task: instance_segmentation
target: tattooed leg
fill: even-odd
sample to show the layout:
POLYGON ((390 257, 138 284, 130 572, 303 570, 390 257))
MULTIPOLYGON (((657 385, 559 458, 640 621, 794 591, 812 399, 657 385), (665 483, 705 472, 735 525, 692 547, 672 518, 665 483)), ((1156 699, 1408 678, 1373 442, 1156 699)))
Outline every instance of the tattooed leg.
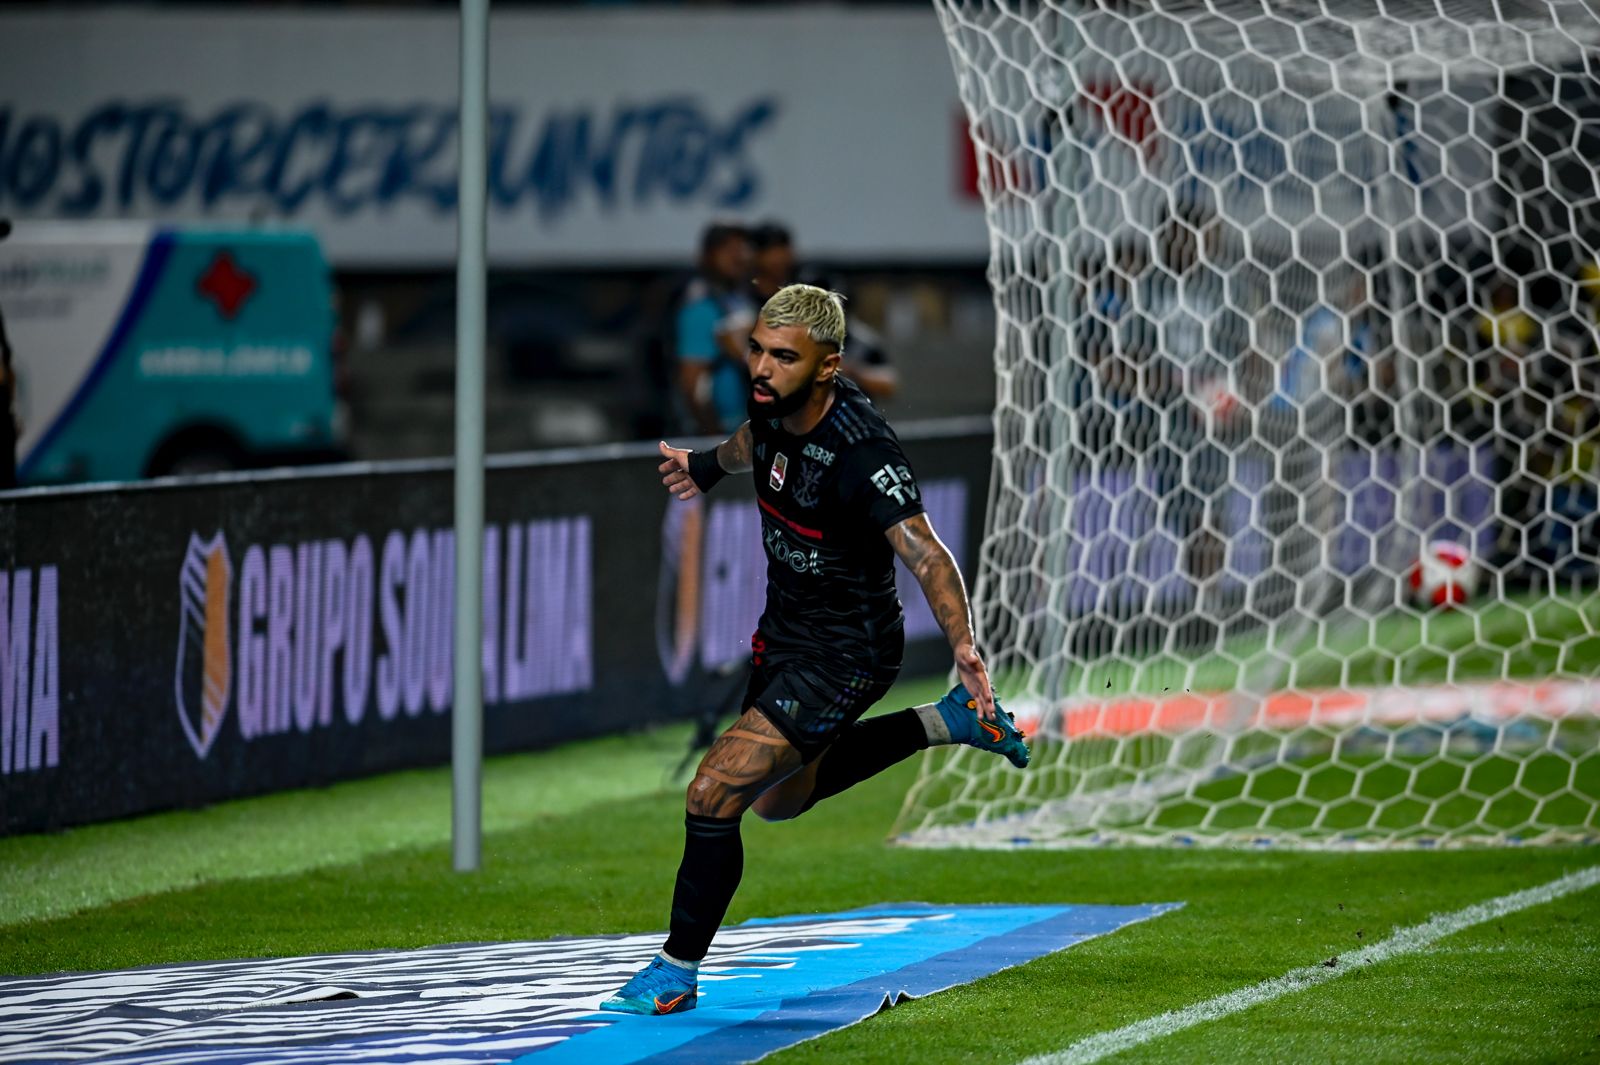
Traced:
POLYGON ((714 743, 703 760, 686 796, 686 837, 683 857, 677 874, 670 920, 671 932, 663 953, 681 962, 697 962, 704 957, 742 877, 743 852, 739 831, 740 817, 763 791, 801 769, 801 756, 758 710, 750 709, 714 743))
POLYGON ((737 817, 752 805, 757 797, 801 768, 802 756, 759 710, 751 708, 714 743, 703 759, 686 797, 686 810, 692 814, 719 817, 737 817))

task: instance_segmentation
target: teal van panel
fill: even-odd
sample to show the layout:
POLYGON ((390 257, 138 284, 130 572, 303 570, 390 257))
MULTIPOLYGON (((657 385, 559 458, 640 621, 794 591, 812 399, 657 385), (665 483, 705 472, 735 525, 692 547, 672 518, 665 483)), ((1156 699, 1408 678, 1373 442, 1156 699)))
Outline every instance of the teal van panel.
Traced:
POLYGON ((182 431, 203 428, 225 433, 246 453, 325 452, 336 444, 334 376, 330 347, 334 326, 329 270, 315 241, 308 233, 156 230, 115 328, 71 401, 20 471, 30 481, 138 479, 163 443, 182 431))

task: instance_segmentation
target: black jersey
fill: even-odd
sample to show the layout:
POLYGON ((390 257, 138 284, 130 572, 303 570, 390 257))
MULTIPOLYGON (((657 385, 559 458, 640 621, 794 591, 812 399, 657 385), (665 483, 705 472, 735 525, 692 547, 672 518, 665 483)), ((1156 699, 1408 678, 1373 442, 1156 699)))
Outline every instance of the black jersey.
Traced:
POLYGON ((836 375, 834 401, 820 423, 802 437, 789 433, 777 419, 752 419, 753 468, 768 563, 767 603, 759 628, 768 644, 809 647, 828 655, 854 659, 874 658, 878 648, 900 642, 903 617, 895 586, 894 553, 884 534, 893 525, 925 511, 913 473, 891 427, 858 386, 836 375))

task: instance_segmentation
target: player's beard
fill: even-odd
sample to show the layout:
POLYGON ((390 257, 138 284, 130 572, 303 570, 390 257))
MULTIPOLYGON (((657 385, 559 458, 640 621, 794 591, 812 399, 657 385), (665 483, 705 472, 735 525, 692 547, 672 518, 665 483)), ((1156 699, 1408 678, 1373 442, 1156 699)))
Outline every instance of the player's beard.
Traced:
POLYGON ((753 385, 751 393, 747 394, 747 413, 752 420, 764 418, 771 419, 781 419, 802 409, 811 398, 820 383, 814 378, 806 385, 802 386, 787 396, 778 395, 771 403, 757 403, 754 398, 753 385))

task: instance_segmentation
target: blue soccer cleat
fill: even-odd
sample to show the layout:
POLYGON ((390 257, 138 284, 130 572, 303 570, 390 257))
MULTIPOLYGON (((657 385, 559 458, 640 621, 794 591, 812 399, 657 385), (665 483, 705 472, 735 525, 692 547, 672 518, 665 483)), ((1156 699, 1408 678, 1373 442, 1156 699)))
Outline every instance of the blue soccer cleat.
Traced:
POLYGON ((657 956, 614 995, 600 1004, 600 1009, 605 1011, 649 1015, 660 1015, 685 1012, 694 1009, 697 1003, 697 981, 695 973, 666 961, 657 956))
POLYGON ((984 720, 977 712, 977 702, 963 685, 959 683, 936 704, 950 732, 952 740, 978 749, 1004 755, 1015 767, 1022 768, 1029 764, 1030 752, 1022 733, 1015 725, 1013 716, 1001 707, 998 695, 995 696, 996 717, 994 721, 984 720))

